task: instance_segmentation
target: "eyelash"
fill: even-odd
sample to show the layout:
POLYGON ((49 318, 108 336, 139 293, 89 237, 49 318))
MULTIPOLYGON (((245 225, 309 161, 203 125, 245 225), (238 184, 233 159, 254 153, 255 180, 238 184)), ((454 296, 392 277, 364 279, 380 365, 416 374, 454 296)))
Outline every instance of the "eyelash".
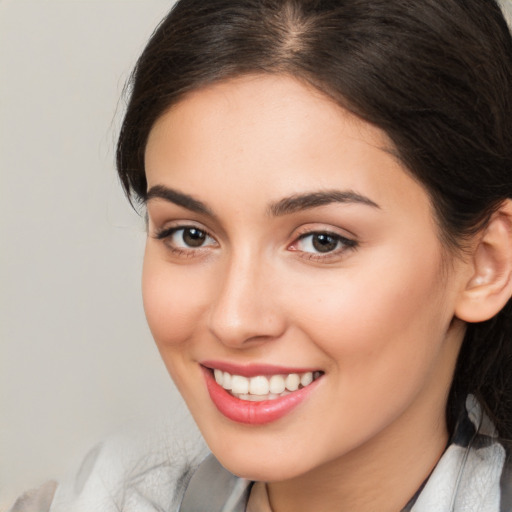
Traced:
POLYGON ((215 241, 214 237, 205 230, 192 225, 187 225, 183 226, 178 226, 157 230, 154 236, 157 240, 162 240, 170 251, 178 256, 187 256, 191 257, 199 251, 201 251, 208 247, 203 245, 195 247, 177 247, 176 245, 172 245, 171 240, 174 235, 181 231, 183 232, 182 237, 188 229, 188 231, 194 230, 202 234, 206 238, 204 239, 210 238, 215 241))
POLYGON ((355 250, 358 246, 358 242, 355 240, 347 238, 337 233, 333 232, 319 230, 315 231, 308 231, 298 236, 295 242, 294 242, 289 246, 289 250, 300 252, 302 257, 309 260, 322 261, 326 261, 333 258, 339 258, 340 255, 350 250, 355 250), (301 250, 296 248, 299 243, 309 238, 313 239, 309 242, 314 246, 313 237, 325 237, 332 240, 337 245, 334 249, 323 253, 321 252, 312 252, 301 250))
MULTIPOLYGON (((358 246, 358 242, 333 232, 325 231, 313 231, 309 230, 296 237, 295 241, 288 246, 288 250, 300 253, 300 256, 308 260, 325 261, 334 257, 338 257, 343 253, 349 250, 355 250, 358 246), (326 237, 336 244, 335 249, 324 252, 325 253, 300 250, 296 246, 308 238, 313 238, 316 237, 326 237)), ((192 225, 187 225, 183 226, 178 226, 157 230, 154 236, 157 240, 162 240, 170 251, 178 256, 182 256, 193 257, 199 250, 201 252, 212 245, 202 245, 195 247, 178 247, 171 243, 171 238, 179 232, 183 232, 182 238, 188 230, 190 231, 195 230, 206 240, 209 238, 217 243, 214 238, 208 231, 192 225)), ((313 239, 310 244, 314 247, 314 243, 313 239)))

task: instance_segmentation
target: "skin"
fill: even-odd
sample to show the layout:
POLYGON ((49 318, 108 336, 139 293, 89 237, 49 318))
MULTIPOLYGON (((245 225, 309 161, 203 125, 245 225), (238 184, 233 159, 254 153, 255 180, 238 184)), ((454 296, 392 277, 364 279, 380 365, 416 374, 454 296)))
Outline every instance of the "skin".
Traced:
POLYGON ((455 317, 456 306, 471 274, 467 264, 444 250, 427 193, 391 154, 392 146, 384 132, 361 121, 312 88, 287 76, 251 76, 223 82, 191 93, 160 118, 151 131, 146 151, 148 191, 158 186, 174 190, 200 201, 205 212, 157 196, 148 200, 148 235, 143 274, 143 297, 148 322, 163 359, 215 456, 234 474, 266 482, 274 512, 317 510, 395 511, 403 507, 435 466, 448 440, 444 408, 465 325, 455 317), (200 364, 207 359, 245 365, 255 363, 318 369, 325 373, 310 397, 282 418, 268 424, 253 426, 230 421, 217 410, 207 392, 200 364), (273 213, 270 205, 292 196, 330 190, 356 193, 374 203, 351 201, 273 213), (208 234, 200 247, 187 246, 180 230, 159 239, 158 232, 192 226, 208 234), (317 253, 309 233, 328 232, 340 238, 332 252, 317 253))

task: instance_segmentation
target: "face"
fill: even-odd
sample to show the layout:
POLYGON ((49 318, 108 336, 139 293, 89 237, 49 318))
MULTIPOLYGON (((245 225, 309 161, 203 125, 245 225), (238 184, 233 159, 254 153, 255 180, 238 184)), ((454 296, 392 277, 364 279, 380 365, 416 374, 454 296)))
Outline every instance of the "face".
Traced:
POLYGON ((453 313, 461 283, 456 261, 443 250, 428 195, 391 154, 391 144, 383 132, 351 115, 319 92, 291 78, 280 76, 254 76, 223 82, 192 93, 161 117, 152 129, 146 150, 148 233, 143 276, 144 303, 148 322, 164 361, 213 452, 226 467, 238 475, 258 480, 285 480, 371 452, 383 453, 393 440, 414 446, 416 436, 445 436, 443 410, 463 332, 453 313))

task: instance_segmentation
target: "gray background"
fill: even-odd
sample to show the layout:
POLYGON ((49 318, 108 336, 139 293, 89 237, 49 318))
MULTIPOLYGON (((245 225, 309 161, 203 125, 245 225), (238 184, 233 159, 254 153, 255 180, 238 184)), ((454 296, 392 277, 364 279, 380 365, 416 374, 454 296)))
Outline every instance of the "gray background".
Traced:
MULTIPOLYGON (((23 490, 75 470, 82 456, 98 441, 130 425, 142 431, 182 406, 154 346, 144 320, 140 296, 140 274, 145 226, 124 200, 113 166, 113 147, 123 108, 122 89, 133 64, 157 22, 173 4, 167 0, 0 0, 0 512, 23 490)), ((512 16, 511 0, 504 0, 512 16)))
POLYGON ((113 148, 123 109, 122 89, 132 67, 154 27, 171 6, 171 1, 0 0, 0 511, 21 491, 76 469, 83 455, 97 442, 129 424, 145 426, 154 417, 174 409, 178 399, 145 324, 140 295, 140 272, 145 235, 143 222, 126 203, 114 171, 113 148))

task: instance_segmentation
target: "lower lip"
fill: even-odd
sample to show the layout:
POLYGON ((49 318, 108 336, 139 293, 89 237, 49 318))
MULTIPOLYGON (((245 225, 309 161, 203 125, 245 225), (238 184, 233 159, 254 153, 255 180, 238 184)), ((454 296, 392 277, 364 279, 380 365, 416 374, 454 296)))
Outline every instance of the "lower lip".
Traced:
POLYGON ((235 422, 253 425, 261 425, 275 421, 286 415, 306 399, 316 386, 320 379, 317 379, 307 386, 277 399, 254 402, 238 399, 229 393, 216 382, 210 370, 202 367, 203 373, 205 375, 206 385, 211 399, 219 411, 226 417, 235 422))

